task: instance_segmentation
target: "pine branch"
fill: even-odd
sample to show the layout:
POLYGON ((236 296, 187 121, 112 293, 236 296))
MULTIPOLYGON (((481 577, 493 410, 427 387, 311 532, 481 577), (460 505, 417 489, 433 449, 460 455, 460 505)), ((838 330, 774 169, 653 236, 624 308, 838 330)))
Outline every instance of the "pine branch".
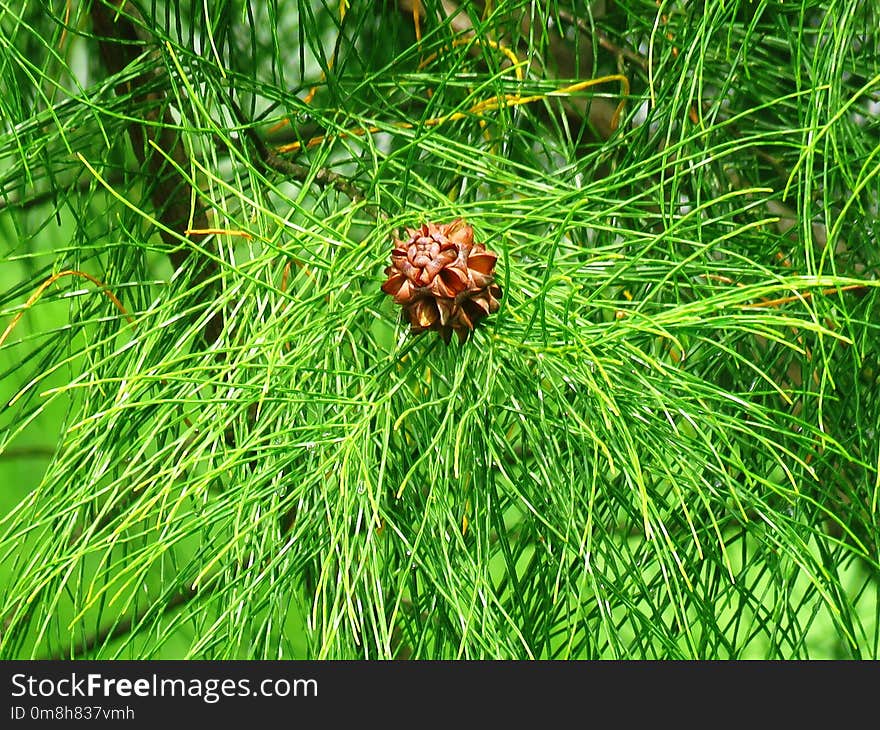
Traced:
POLYGON ((90 636, 86 637, 66 651, 59 651, 42 659, 46 660, 61 661, 73 658, 80 659, 87 656, 96 649, 109 643, 134 634, 145 627, 145 620, 152 615, 163 616, 170 614, 198 597, 204 597, 216 584, 216 580, 205 584, 197 590, 191 587, 182 589, 176 593, 162 606, 157 609, 156 605, 151 605, 132 618, 124 619, 102 629, 90 636))
MULTIPOLYGON (((142 115, 142 121, 130 122, 128 132, 134 153, 140 162, 158 218, 168 230, 160 229, 160 235, 170 249, 168 255, 176 270, 188 265, 192 268, 191 288, 207 296, 204 286, 218 275, 218 265, 214 260, 201 254, 194 248, 183 246, 173 232, 209 229, 210 225, 206 209, 187 181, 180 176, 175 168, 188 169, 190 165, 181 133, 175 130, 167 94, 160 90, 164 76, 160 70, 153 68, 137 77, 116 86, 117 94, 130 99, 130 116, 142 115), (151 143, 157 145, 165 154, 157 154, 151 147, 151 143)), ((155 46, 155 41, 144 29, 139 13, 132 5, 121 0, 115 8, 100 0, 93 0, 91 10, 93 28, 98 38, 100 55, 109 74, 116 75, 138 60, 144 51, 155 46)), ((219 338, 224 325, 222 312, 214 312, 206 323, 202 334, 209 345, 219 338)), ((204 240, 197 234, 190 234, 193 240, 204 240)))
POLYGON ((353 201, 364 201, 364 195, 349 179, 325 167, 321 168, 313 175, 310 167, 286 159, 270 149, 233 99, 229 96, 226 101, 244 130, 246 137, 256 152, 264 168, 278 172, 283 175, 302 182, 312 180, 321 187, 330 186, 334 187, 345 194, 353 201))
MULTIPOLYGON (((589 2, 604 33, 586 21, 585 2, 402 0, 396 4, 295 2, 241 4, 248 22, 221 2, 187 16, 175 0, 140 18, 111 0, 101 39, 113 54, 105 70, 131 80, 109 104, 99 79, 80 71, 78 98, 52 99, 65 60, 53 19, 23 12, 0 82, 23 84, 21 99, 0 95, 0 160, 9 160, 9 205, 1 212, 11 254, 2 298, 23 336, 0 347, 17 400, 0 437, 7 456, 21 443, 53 443, 46 473, 19 487, 23 463, 2 458, 12 496, 0 525, 2 656, 67 649, 74 656, 212 657, 613 658, 880 657, 877 591, 878 281, 875 212, 879 191, 876 113, 879 37, 874 4, 854 0, 787 13, 791 28, 741 2, 687 6, 589 2), (197 197, 211 213, 218 256, 178 248, 182 236, 164 237, 191 274, 222 259, 225 326, 223 357, 178 346, 180 309, 204 311, 191 292, 154 286, 152 240, 125 243, 91 220, 114 219, 127 236, 144 218, 122 195, 78 194, 70 183, 69 150, 90 152, 104 144, 100 121, 133 117, 135 147, 169 159, 168 167, 139 156, 144 181, 156 170, 172 203, 197 197), (394 228, 463 217, 499 257, 503 306, 461 346, 406 333, 380 286, 394 228), (98 263, 110 286, 129 285, 136 324, 126 329, 93 286, 50 287, 38 306, 22 307, 34 266, 62 272, 98 263), (627 122, 605 139, 595 109, 614 94, 565 82, 610 71, 616 65, 630 80, 627 122), (206 146, 185 159, 196 120, 174 118, 180 133, 162 135, 178 97, 192 102, 206 146), (182 72, 166 71, 154 41, 170 37, 182 72), (273 147, 257 121, 291 130, 291 144, 273 147), (394 211, 386 221, 363 214, 378 200, 394 211), (59 195, 27 198, 33 180, 59 195), (196 596, 185 590, 183 575, 202 586, 196 596), (195 169, 199 188, 179 182, 195 169)), ((168 207, 153 190, 146 204, 165 227, 168 207)), ((182 205, 171 231, 200 225, 182 205)), ((96 42, 70 33, 66 50, 96 42)))

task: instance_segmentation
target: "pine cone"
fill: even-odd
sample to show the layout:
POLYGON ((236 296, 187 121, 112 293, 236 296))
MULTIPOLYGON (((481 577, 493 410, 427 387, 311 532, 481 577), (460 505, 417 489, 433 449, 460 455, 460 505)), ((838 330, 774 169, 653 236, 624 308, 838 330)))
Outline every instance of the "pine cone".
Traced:
POLYGON ((494 271, 497 255, 487 250, 483 244, 474 243, 472 227, 459 218, 448 224, 427 223, 416 229, 407 229, 407 240, 395 240, 391 257, 392 265, 385 269, 387 279, 381 288, 401 306, 414 334, 435 329, 446 343, 454 330, 462 342, 482 318, 498 310, 502 290, 494 281, 494 271))

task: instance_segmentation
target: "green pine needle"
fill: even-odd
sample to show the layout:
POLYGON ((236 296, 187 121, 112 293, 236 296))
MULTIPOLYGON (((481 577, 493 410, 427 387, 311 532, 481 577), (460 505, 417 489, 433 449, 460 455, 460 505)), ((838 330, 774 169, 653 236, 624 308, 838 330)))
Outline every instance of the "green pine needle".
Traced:
POLYGON ((519 0, 461 3, 462 14, 448 17, 449 3, 425 0, 418 41, 411 13, 393 3, 236 2, 184 11, 175 2, 135 3, 121 17, 152 40, 114 73, 101 55, 88 3, 14 5, 0 1, 0 328, 24 312, 2 343, 0 466, 6 472, 0 524, 0 655, 4 658, 880 658, 880 13, 872 1, 599 2, 519 0), (408 226, 463 217, 498 258, 502 305, 464 344, 408 334, 395 304, 379 290, 394 234, 408 226), (171 222, 155 191, 170 180, 193 216, 204 215, 214 234, 185 234, 192 221, 171 222), (583 79, 626 74, 631 88, 618 129, 607 130, 620 93, 613 82, 564 96, 551 93, 583 79), (489 98, 543 96, 542 100, 472 111, 489 98), (55 273, 87 272, 57 280, 25 310, 29 297, 55 273), (164 165, 168 179, 151 175, 143 156, 164 165), (520 82, 500 44, 522 61, 520 82), (161 142, 179 135, 182 158, 161 142))

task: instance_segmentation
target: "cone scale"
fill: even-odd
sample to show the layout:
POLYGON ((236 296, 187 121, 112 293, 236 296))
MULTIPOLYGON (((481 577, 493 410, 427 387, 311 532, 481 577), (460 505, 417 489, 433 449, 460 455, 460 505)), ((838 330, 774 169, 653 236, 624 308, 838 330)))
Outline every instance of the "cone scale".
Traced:
POLYGON ((386 279, 381 288, 400 305, 413 334, 434 330, 448 343, 454 331, 462 343, 482 319, 498 310, 501 288, 495 282, 495 267, 497 256, 480 243, 475 243, 473 229, 460 218, 446 224, 427 223, 416 229, 406 229, 407 238, 394 241, 390 265, 385 269, 386 279))

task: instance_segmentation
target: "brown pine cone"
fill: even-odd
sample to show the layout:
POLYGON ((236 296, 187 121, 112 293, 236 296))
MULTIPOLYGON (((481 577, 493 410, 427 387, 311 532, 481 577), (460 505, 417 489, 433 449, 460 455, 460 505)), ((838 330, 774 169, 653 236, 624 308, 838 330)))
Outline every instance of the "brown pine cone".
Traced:
POLYGON ((494 272, 497 255, 487 250, 483 244, 474 243, 473 229, 460 218, 448 224, 427 223, 416 229, 407 229, 408 239, 395 241, 391 257, 392 265, 385 269, 387 279, 381 288, 401 306, 414 334, 435 329, 447 343, 453 330, 463 342, 482 318, 498 310, 502 290, 494 281, 494 272))

